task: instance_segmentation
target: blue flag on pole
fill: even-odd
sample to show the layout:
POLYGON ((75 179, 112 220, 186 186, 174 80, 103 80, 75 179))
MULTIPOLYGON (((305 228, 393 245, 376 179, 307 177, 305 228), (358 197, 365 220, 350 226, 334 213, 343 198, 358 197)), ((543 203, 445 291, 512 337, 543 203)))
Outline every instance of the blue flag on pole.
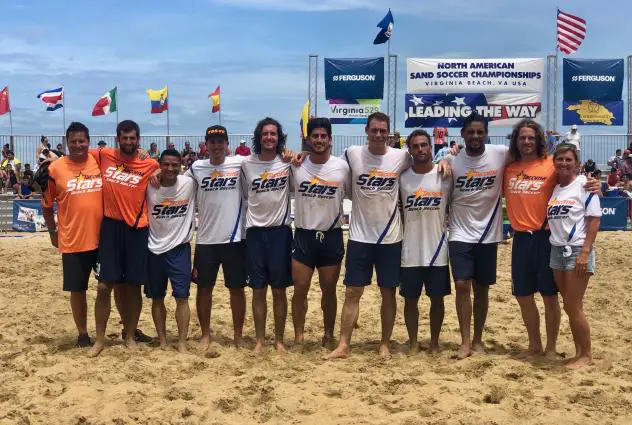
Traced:
POLYGON ((387 42, 391 38, 392 32, 394 25, 394 20, 390 8, 385 17, 377 24, 377 27, 381 28, 380 32, 377 35, 373 43, 374 44, 382 44, 387 42))

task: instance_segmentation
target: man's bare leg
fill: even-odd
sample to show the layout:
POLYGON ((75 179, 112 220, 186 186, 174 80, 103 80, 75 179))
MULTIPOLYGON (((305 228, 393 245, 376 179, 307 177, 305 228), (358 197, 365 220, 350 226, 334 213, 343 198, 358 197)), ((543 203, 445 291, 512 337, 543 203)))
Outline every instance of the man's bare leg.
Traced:
POLYGON ((516 296, 516 299, 520 307, 523 320, 525 326, 528 334, 529 346, 528 350, 529 354, 534 354, 538 355, 543 353, 540 330, 540 318, 538 309, 533 295, 529 295, 527 296, 516 296))
MULTIPOLYGON (((213 287, 205 287, 203 288, 198 286, 196 298, 196 306, 198 318, 202 334, 199 340, 200 347, 205 351, 210 347, 211 339, 210 323, 211 317, 213 287)), ((231 304, 232 302, 232 290, 231 292, 231 304)))
POLYGON ((288 308, 286 288, 272 288, 273 304, 273 308, 275 336, 275 348, 282 353, 286 351, 284 344, 284 335, 287 316, 287 306, 288 308))
POLYGON ((489 300, 488 295, 489 289, 489 285, 478 285, 475 281, 473 282, 474 296, 473 310, 474 316, 474 336, 472 342, 472 350, 476 352, 484 352, 484 345, 482 339, 482 335, 488 311, 489 300))
POLYGON ((321 299, 321 309, 323 313, 324 332, 322 340, 322 346, 328 346, 334 343, 334 332, 337 310, 337 302, 336 287, 340 273, 341 265, 337 265, 320 267, 318 270, 319 276, 319 282, 322 294, 321 299))
POLYGON ((159 338, 160 348, 164 350, 167 349, 166 328, 166 317, 167 313, 166 308, 164 302, 164 298, 153 298, 152 301, 152 316, 155 327, 159 338))
POLYGON ((339 346, 326 357, 328 359, 345 358, 349 356, 350 350, 350 343, 355 323, 356 323, 359 315, 359 304, 364 290, 363 286, 358 287, 350 286, 346 286, 345 295, 341 316, 341 326, 339 346))
POLYGON ((292 299, 292 316, 295 335, 295 344, 302 344, 304 340, 304 334, 305 320, 308 307, 308 302, 307 298, 310 287, 314 269, 296 260, 292 259, 292 277, 294 284, 294 291, 292 299))
POLYGON ((267 285, 263 288, 253 289, 253 297, 252 301, 253 317, 255 326, 256 344, 254 350, 255 353, 259 353, 263 349, 265 342, 265 333, 267 310, 267 285))
MULTIPOLYGON (((245 319, 246 307, 246 297, 244 288, 229 288, 230 296, 230 304, 232 315, 234 334, 234 344, 236 348, 240 348, 243 343, 243 328, 245 319)), ((210 317, 210 308, 209 310, 209 319, 210 317)))
POLYGON ((123 286, 123 291, 124 297, 123 301, 125 314, 124 323, 124 328, 126 336, 125 343, 126 347, 132 349, 138 348, 135 338, 136 330, 140 316, 142 305, 141 285, 121 284, 116 286, 123 286))
POLYGON ((97 289, 97 295, 95 303, 95 313, 96 335, 95 343, 89 351, 88 354, 89 357, 97 357, 105 347, 105 336, 106 328, 110 313, 111 307, 111 293, 114 285, 103 282, 99 282, 97 289))
POLYGON ((176 298, 176 312, 175 312, 179 338, 178 347, 178 351, 181 353, 187 353, 186 341, 188 336, 188 332, 190 319, 190 313, 189 302, 188 298, 176 298))
POLYGON ((114 284, 114 297, 115 305, 120 317, 120 324, 124 325, 125 321, 126 313, 126 303, 124 302, 125 298, 124 287, 118 284, 114 284))
POLYGON ((561 317, 561 312, 558 295, 554 295, 552 296, 543 296, 543 299, 545 311, 545 318, 547 337, 547 342, 544 354, 547 358, 555 359, 556 355, 556 345, 560 327, 561 317))
POLYGON ((472 352, 471 341, 471 323, 472 311, 471 288, 471 280, 457 280, 455 283, 455 293, 456 291, 455 301, 461 337, 461 345, 455 357, 460 360, 470 356, 472 352))
POLYGON ((404 303, 404 317, 409 339, 409 354, 413 355, 419 353, 418 334, 418 330, 419 310, 418 306, 419 298, 405 298, 404 303))
POLYGON ((75 292, 70 292, 70 301, 71 309, 74 321, 79 335, 87 334, 87 306, 86 291, 77 291, 75 292))
POLYGON ((381 313, 381 319, 382 335, 378 353, 383 358, 390 358, 391 356, 389 346, 390 340, 394 326, 396 315, 397 304, 396 301, 396 288, 379 288, 382 296, 381 313))
POLYGON ((441 330, 445 313, 444 296, 430 297, 431 304, 430 305, 430 331, 431 335, 430 344, 428 350, 428 354, 434 354, 441 351, 439 340, 441 330))

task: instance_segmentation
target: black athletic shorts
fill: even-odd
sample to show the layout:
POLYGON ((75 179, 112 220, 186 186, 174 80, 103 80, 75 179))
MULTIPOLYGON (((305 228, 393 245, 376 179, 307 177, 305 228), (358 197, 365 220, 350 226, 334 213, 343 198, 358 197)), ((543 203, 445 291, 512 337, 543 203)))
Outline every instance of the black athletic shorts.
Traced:
POLYGON ((98 250, 87 251, 72 253, 62 253, 63 282, 63 290, 69 292, 77 292, 86 291, 92 270, 96 271, 97 257, 98 250))
POLYGON ((366 286, 371 284, 373 269, 375 266, 378 286, 384 288, 396 288, 400 284, 401 260, 401 254, 402 242, 386 244, 367 243, 349 240, 347 246, 347 254, 346 258, 344 284, 348 286, 366 286))
POLYGON ((420 297, 424 286, 427 297, 441 297, 449 295, 451 291, 449 271, 449 266, 429 266, 427 267, 402 267, 401 272, 402 280, 400 288, 400 295, 405 298, 410 299, 416 299, 420 297))
POLYGON ((126 222, 104 217, 101 225, 100 242, 98 253, 99 275, 99 281, 109 283, 125 283, 135 285, 141 285, 147 283, 148 261, 148 227, 134 229, 126 224, 126 222))
POLYGON ((247 284, 246 261, 245 241, 220 244, 197 244, 195 248, 193 271, 193 280, 200 288, 214 288, 220 266, 221 264, 224 278, 224 283, 227 288, 244 288, 247 284))
POLYGON ((549 231, 542 230, 534 232, 515 232, 512 245, 512 263, 511 267, 512 277, 512 294, 515 296, 528 296, 538 292, 545 296, 552 296, 557 294, 557 288, 555 283, 552 269, 550 267, 551 245, 549 239, 550 235, 549 231))
POLYGON ((297 261, 311 268, 337 265, 341 264, 345 252, 342 229, 337 229, 326 231, 320 231, 295 228, 294 239, 292 249, 292 258, 297 261))
POLYGON ((470 243, 457 241, 449 242, 449 254, 452 273, 454 281, 475 280, 478 285, 490 285, 496 283, 497 265, 497 243, 484 244, 480 243, 470 243))
POLYGON ((246 252, 249 280, 249 285, 254 289, 261 289, 269 285, 273 288, 279 289, 288 287, 292 285, 291 268, 292 229, 288 226, 265 227, 252 227, 247 229, 246 246, 246 252))

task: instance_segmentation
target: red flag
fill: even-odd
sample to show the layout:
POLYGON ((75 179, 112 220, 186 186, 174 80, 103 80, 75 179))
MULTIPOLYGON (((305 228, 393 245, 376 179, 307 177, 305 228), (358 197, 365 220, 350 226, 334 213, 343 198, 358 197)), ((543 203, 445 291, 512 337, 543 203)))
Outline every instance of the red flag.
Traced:
POLYGON ((211 98, 212 102, 212 113, 215 113, 220 111, 220 86, 217 86, 217 87, 214 92, 209 93, 209 98, 211 98))
POLYGON ((6 113, 11 111, 10 107, 8 86, 7 85, 0 93, 0 115, 6 114, 6 113))

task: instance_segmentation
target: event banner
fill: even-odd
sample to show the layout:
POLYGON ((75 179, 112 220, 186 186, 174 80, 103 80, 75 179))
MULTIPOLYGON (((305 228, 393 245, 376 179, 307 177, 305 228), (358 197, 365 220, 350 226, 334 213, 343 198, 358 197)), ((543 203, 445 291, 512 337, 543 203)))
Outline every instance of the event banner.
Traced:
POLYGON ((539 120, 541 109, 541 96, 537 94, 494 94, 472 93, 436 94, 422 94, 406 93, 405 98, 405 128, 424 127, 462 127, 464 121, 474 110, 487 119, 490 126, 503 127, 516 125, 521 119, 529 118, 539 120))
POLYGON ((606 101, 581 100, 576 101, 563 100, 563 125, 595 125, 618 126, 623 126, 624 109, 622 100, 606 101))
POLYGON ((372 113, 380 111, 381 99, 359 99, 355 100, 341 99, 329 99, 329 117, 332 124, 366 124, 368 116, 372 113))
POLYGON ((489 93, 508 92, 526 92, 541 93, 544 79, 544 59, 533 58, 477 59, 445 59, 407 58, 407 93, 433 93, 442 92, 446 93, 475 92, 489 93))
POLYGON ((600 222, 600 230, 626 230, 627 226, 628 204, 628 199, 623 197, 600 197, 600 203, 602 212, 602 216, 600 222))
MULTIPOLYGON (((17 231, 34 232, 47 230, 46 224, 43 217, 41 204, 40 200, 25 200, 15 199, 13 202, 13 217, 12 226, 13 230, 17 231)), ((56 204, 53 205, 56 214, 56 204)))
POLYGON ((564 59, 563 64, 563 98, 570 101, 579 100, 591 100, 595 101, 600 100, 621 100, 624 76, 624 59, 592 60, 564 59))
POLYGON ((325 90, 326 99, 382 99, 384 91, 384 57, 376 58, 344 59, 338 59, 324 58, 325 90))

